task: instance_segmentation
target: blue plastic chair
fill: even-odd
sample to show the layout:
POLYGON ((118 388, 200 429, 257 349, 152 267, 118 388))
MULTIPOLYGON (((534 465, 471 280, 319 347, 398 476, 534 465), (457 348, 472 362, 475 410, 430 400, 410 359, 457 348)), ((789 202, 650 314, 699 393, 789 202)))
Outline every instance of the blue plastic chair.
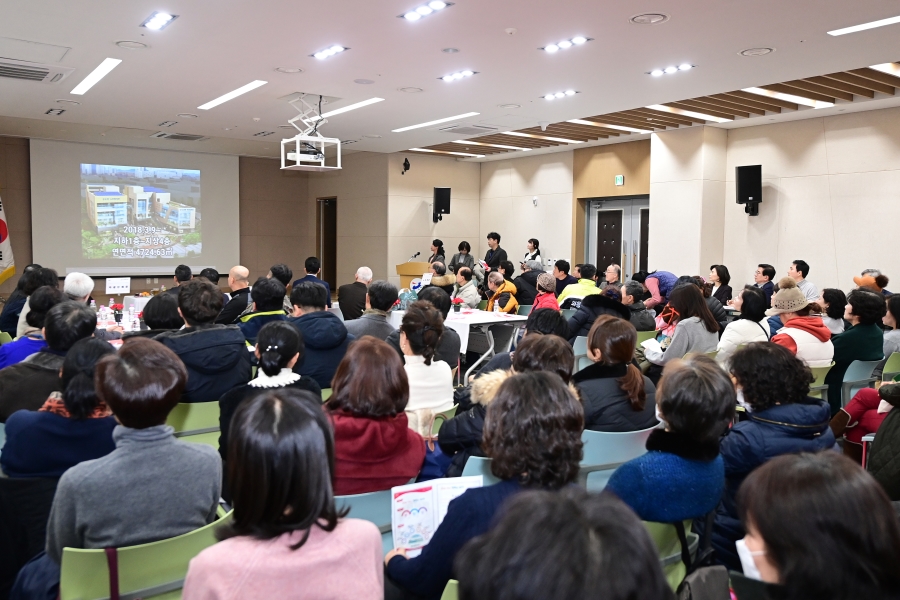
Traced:
POLYGON ((842 383, 842 406, 846 406, 855 394, 860 390, 871 386, 877 380, 872 375, 873 371, 881 361, 860 361, 858 360, 851 363, 844 375, 842 383))
POLYGON ((491 459, 489 458, 470 456, 466 463, 462 475, 464 477, 481 475, 483 478, 483 486, 493 485, 502 481, 491 472, 491 459))
POLYGON ((583 456, 580 466, 578 480, 579 484, 591 491, 601 491, 606 485, 614 470, 622 464, 646 453, 646 440, 655 428, 632 432, 601 432, 586 430, 582 433, 582 439, 584 443, 583 456))
POLYGON ((592 362, 587 355, 588 348, 586 335, 576 337, 573 345, 574 357, 574 372, 577 372, 589 366, 592 362))
POLYGON ((335 497, 336 505, 339 511, 344 507, 349 507, 350 511, 347 516, 373 522, 378 528, 382 535, 383 548, 385 553, 393 549, 391 503, 391 489, 377 492, 335 497))

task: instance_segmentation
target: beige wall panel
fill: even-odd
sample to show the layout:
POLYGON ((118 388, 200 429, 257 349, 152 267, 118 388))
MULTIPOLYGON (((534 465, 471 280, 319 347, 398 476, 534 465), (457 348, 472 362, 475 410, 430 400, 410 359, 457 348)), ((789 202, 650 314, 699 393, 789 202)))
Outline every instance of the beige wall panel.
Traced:
POLYGON ((728 130, 726 180, 734 180, 735 166, 762 164, 762 175, 764 179, 818 175, 827 174, 827 157, 824 126, 821 119, 809 119, 805 120, 728 130))
POLYGON ((827 145, 828 172, 832 174, 845 173, 859 173, 886 170, 894 170, 900 168, 900 107, 882 110, 855 113, 825 118, 824 122, 827 145))

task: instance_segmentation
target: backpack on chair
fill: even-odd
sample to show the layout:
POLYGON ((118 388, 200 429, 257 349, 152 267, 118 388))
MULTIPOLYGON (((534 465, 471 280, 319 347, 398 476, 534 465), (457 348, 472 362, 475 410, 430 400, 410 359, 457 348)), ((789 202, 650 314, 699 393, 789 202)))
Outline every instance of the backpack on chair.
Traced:
POLYGON ((730 600, 729 575, 727 570, 724 566, 714 565, 714 551, 711 544, 711 535, 715 514, 715 508, 707 514, 702 538, 696 557, 692 559, 683 523, 679 521, 674 524, 681 544, 682 558, 688 573, 676 590, 676 596, 678 600, 730 600))

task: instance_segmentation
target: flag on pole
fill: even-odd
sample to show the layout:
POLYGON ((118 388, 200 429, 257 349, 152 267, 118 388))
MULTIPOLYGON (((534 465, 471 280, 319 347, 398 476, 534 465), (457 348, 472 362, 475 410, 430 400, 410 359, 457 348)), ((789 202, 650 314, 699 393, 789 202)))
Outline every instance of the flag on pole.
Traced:
POLYGON ((9 231, 2 203, 0 199, 0 284, 1 284, 16 273, 12 248, 10 242, 9 235, 9 231))

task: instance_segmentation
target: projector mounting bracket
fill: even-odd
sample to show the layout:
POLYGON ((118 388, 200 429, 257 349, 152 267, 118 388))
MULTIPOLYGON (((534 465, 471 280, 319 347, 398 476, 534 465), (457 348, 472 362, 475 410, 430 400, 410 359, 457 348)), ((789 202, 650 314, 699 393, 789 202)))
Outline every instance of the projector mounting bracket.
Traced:
POLYGON ((287 121, 299 132, 294 138, 281 139, 281 169, 291 170, 314 171, 321 172, 341 169, 341 143, 339 139, 324 137, 317 129, 328 121, 321 117, 321 103, 322 97, 318 95, 318 106, 314 106, 307 101, 307 94, 303 94, 299 97, 289 102, 300 114, 287 121), (325 165, 325 153, 326 147, 334 147, 336 151, 336 166, 325 165))

